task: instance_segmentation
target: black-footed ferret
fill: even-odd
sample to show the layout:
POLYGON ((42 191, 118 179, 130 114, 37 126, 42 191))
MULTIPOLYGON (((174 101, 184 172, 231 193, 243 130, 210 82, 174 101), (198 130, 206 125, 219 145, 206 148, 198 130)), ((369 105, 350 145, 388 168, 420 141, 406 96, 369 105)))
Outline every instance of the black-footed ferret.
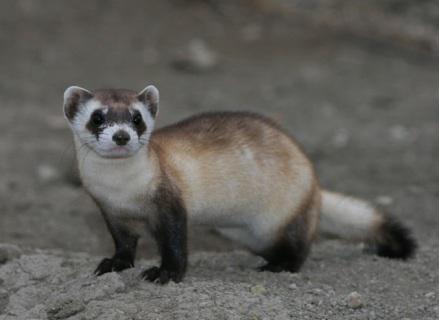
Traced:
POLYGON ((90 91, 73 85, 64 92, 64 112, 73 132, 80 175, 84 186, 101 210, 115 243, 114 257, 104 259, 94 272, 98 275, 133 267, 137 241, 142 232, 148 230, 156 239, 161 257, 161 265, 142 272, 143 279, 165 283, 171 280, 178 282, 182 280, 187 266, 187 229, 189 224, 200 224, 215 228, 223 235, 242 244, 252 252, 263 257, 267 263, 259 270, 276 272, 283 271, 297 272, 304 262, 319 229, 324 233, 346 239, 366 242, 379 256, 406 259, 414 253, 416 245, 408 229, 393 218, 383 214, 367 202, 321 189, 311 163, 294 140, 274 122, 260 115, 244 112, 220 112, 197 115, 172 125, 153 131, 159 103, 159 91, 152 85, 138 93, 129 90, 113 89, 90 91))

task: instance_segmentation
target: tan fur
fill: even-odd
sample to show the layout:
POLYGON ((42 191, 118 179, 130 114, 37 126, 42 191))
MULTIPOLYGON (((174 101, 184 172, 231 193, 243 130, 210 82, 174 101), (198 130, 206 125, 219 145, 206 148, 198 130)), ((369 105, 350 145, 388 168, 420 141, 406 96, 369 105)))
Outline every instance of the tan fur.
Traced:
POLYGON ((195 117, 157 131, 152 135, 150 143, 150 152, 157 155, 162 167, 178 186, 189 215, 189 222, 210 225, 223 229, 229 237, 233 232, 241 232, 242 238, 247 238, 244 244, 256 250, 261 249, 276 240, 276 232, 300 214, 305 215, 308 240, 312 239, 317 229, 319 209, 319 190, 311 164, 291 138, 287 135, 273 122, 263 117, 249 113, 218 114, 202 117, 195 117), (247 224, 251 224, 249 232, 247 224))

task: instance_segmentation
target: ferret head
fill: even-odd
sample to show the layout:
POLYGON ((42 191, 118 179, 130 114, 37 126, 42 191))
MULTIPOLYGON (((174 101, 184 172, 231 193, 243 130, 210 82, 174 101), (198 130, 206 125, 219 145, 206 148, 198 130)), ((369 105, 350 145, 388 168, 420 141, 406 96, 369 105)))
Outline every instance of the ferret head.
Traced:
POLYGON ((102 157, 109 158, 120 158, 129 157, 137 153, 149 140, 157 113, 159 100, 159 93, 156 87, 150 85, 138 93, 133 91, 120 89, 112 89, 98 90, 93 92, 76 86, 71 86, 64 92, 64 113, 77 140, 80 144, 77 148, 88 147, 102 157))

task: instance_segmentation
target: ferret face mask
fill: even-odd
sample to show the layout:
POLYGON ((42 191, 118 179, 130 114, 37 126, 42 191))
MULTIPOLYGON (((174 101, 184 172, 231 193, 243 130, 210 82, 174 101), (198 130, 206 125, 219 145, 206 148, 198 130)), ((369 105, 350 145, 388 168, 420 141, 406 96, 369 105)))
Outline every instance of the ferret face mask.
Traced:
POLYGON ((106 158, 125 158, 136 154, 142 147, 148 143, 154 124, 158 109, 159 99, 159 93, 156 87, 150 85, 138 93, 128 90, 119 89, 90 91, 76 86, 71 86, 64 92, 64 114, 75 136, 75 140, 80 143, 80 148, 87 147, 91 149, 100 156, 106 158))

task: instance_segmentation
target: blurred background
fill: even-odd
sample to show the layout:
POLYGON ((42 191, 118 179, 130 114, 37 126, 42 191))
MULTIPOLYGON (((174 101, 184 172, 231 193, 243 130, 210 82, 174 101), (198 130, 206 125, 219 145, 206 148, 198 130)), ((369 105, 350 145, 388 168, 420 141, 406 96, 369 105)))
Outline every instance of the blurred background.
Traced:
MULTIPOLYGON (((315 164, 322 186, 366 198, 403 219, 414 230, 424 249, 438 247, 434 225, 438 223, 439 187, 439 2, 431 0, 414 1, 402 0, 223 0, 165 0, 161 1, 143 0, 117 1, 3 0, 0 4, 0 240, 33 248, 54 248, 103 255, 112 253, 112 242, 97 208, 82 190, 75 175, 74 152, 70 132, 62 114, 62 94, 68 85, 77 85, 87 88, 120 87, 138 90, 154 83, 162 92, 158 126, 162 126, 198 112, 213 110, 251 110, 273 117, 297 138, 315 164)), ((234 246, 205 230, 198 230, 191 235, 191 246, 196 250, 228 250, 234 246)), ((139 256, 145 257, 154 254, 154 246, 147 237, 142 243, 139 256)))

